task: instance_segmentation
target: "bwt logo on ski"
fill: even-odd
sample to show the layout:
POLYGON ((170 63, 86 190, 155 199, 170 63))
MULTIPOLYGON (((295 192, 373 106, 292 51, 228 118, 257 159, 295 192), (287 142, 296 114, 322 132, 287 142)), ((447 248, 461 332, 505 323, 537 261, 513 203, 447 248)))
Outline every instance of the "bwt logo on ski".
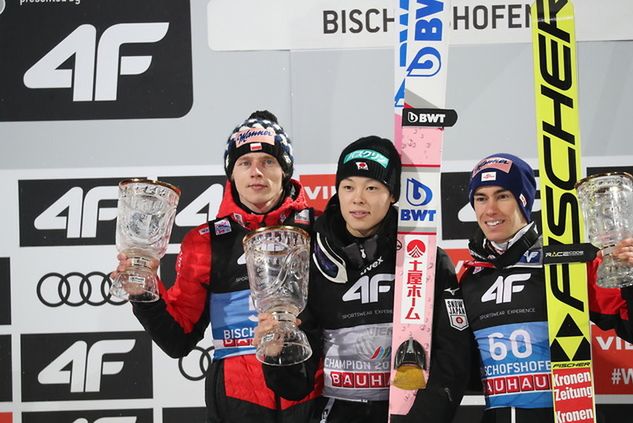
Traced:
POLYGON ((434 222, 437 210, 431 209, 419 209, 419 207, 424 207, 430 204, 433 198, 433 193, 430 187, 413 178, 407 178, 406 183, 406 201, 408 206, 415 207, 410 209, 402 207, 400 210, 400 219, 403 221, 428 222, 434 222))
POLYGON ((22 423, 45 423, 56 422, 89 423, 153 423, 153 409, 113 409, 111 410, 88 410, 66 411, 28 412, 22 413, 22 423))
POLYGON ((0 57, 6 69, 0 70, 0 81, 12 107, 0 111, 1 120, 45 120, 180 117, 188 112, 192 105, 191 40, 189 1, 176 4, 167 0, 125 2, 121 0, 113 0, 105 3, 80 2, 73 7, 20 7, 16 4, 9 4, 6 12, 8 24, 0 29, 0 57), (64 23, 64 25, 39 25, 45 19, 64 23), (28 36, 37 30, 39 37, 28 36))
MULTIPOLYGON (((407 77, 431 77, 437 74, 442 66, 442 53, 432 45, 443 41, 443 20, 444 3, 436 0, 418 0, 414 2, 400 2, 400 16, 398 66, 405 70, 407 77), (414 45, 413 41, 418 45, 423 44, 415 54, 410 62, 407 59, 407 44, 414 45), (409 34, 408 26, 409 19, 414 20, 413 40, 408 40, 409 34)), ((399 107, 404 107, 404 82, 403 80, 395 96, 395 104, 399 107)))
POLYGON ((406 126, 449 127, 454 125, 457 120, 457 114, 455 110, 449 109, 428 109, 408 108, 403 111, 402 118, 402 125, 406 126))
POLYGON ((110 332, 108 333, 36 334, 21 335, 22 353, 22 397, 24 401, 143 398, 152 398, 151 341, 144 332, 110 332), (48 348, 42 349, 43 344, 48 348))

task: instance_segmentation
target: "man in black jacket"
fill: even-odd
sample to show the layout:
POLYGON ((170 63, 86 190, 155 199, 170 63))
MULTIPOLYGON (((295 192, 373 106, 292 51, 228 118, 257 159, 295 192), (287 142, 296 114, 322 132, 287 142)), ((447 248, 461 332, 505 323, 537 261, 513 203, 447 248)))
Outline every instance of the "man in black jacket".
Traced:
MULTIPOLYGON (((303 329, 309 333, 314 354, 307 363, 289 368, 271 368, 266 366, 264 371, 268 385, 284 398, 298 399, 309 392, 314 377, 323 369, 324 388, 311 421, 335 423, 386 422, 388 417, 389 377, 391 365, 392 321, 393 317, 395 266, 397 243, 397 210, 394 206, 400 192, 401 163, 398 154, 391 141, 370 135, 355 141, 345 148, 339 158, 336 177, 337 194, 330 200, 324 213, 315 224, 316 238, 313 243, 313 259, 307 308, 301 316, 303 329)), ((452 327, 447 304, 461 300, 453 266, 446 254, 438 247, 435 280, 435 300, 430 375, 426 389, 418 391, 411 410, 407 416, 392 416, 392 422, 442 423, 450 422, 463 395, 464 384, 467 379, 469 337, 463 327, 452 327)), ((256 333, 255 342, 275 324, 270 316, 262 315, 256 333)))
MULTIPOLYGON (((469 199, 474 209, 479 227, 468 245, 475 261, 466 264, 467 269, 461 280, 462 293, 471 330, 477 344, 480 361, 480 372, 486 400, 486 406, 482 422, 507 423, 554 422, 552 390, 550 384, 550 349, 548 333, 545 281, 542 258, 542 240, 530 215, 536 192, 536 183, 532 169, 526 162, 511 154, 499 153, 482 159, 473 169, 469 186, 469 199)), ((628 340, 633 338, 630 322, 624 318, 633 305, 633 287, 620 290, 600 288, 595 285, 595 262, 589 265, 589 288, 591 319, 603 329, 616 328, 618 335, 628 340)), ((633 239, 621 241, 614 253, 620 260, 633 263, 633 239)))

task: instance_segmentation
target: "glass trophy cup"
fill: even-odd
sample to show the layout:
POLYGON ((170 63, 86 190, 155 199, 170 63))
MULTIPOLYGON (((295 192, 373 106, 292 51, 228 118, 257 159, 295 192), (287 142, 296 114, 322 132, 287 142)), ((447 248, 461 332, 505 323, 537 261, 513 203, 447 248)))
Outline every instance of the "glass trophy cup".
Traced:
POLYGON ((633 285, 633 267, 617 261, 611 254, 615 245, 623 239, 633 237, 633 176, 623 172, 616 172, 591 175, 579 181, 576 185, 579 203, 582 210, 585 222, 587 237, 591 243, 602 250, 603 260, 598 269, 598 286, 609 288, 619 288, 633 285))
POLYGON ((118 298, 136 302, 149 302, 159 299, 156 272, 150 266, 153 260, 159 261, 165 254, 170 236, 180 195, 180 189, 172 185, 163 182, 145 179, 129 179, 119 182, 118 214, 116 228, 116 246, 118 251, 125 254, 132 263, 125 272, 121 272, 114 280, 110 290, 111 294, 118 298))
POLYGON ((256 350, 256 358, 264 364, 281 366, 300 363, 308 359, 312 353, 307 337, 295 324, 296 318, 306 305, 308 288, 310 252, 310 237, 307 232, 299 228, 288 226, 278 226, 258 229, 244 237, 243 242, 252 300, 258 313, 270 313, 278 323, 273 330, 263 336, 256 350))

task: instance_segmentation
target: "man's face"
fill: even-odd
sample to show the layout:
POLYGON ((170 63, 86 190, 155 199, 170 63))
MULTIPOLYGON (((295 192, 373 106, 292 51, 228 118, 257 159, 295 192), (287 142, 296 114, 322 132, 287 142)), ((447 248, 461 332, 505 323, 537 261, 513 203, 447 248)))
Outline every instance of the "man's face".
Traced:
POLYGON ((491 241, 502 243, 508 240, 528 223, 521 212, 516 200, 511 191, 499 186, 482 186, 475 191, 473 204, 478 223, 486 238, 491 241))
POLYGON ((374 179, 363 177, 352 176, 341 181, 338 188, 338 193, 342 216, 346 223, 346 227, 350 234, 356 237, 367 237, 373 235, 376 231, 378 226, 386 215, 394 199, 389 190, 384 184, 374 179))
POLYGON ((282 194, 283 171, 276 158, 269 154, 258 152, 243 155, 238 158, 233 169, 232 176, 232 181, 238 193, 240 201, 251 210, 258 213, 265 213, 271 210, 277 204, 282 194))

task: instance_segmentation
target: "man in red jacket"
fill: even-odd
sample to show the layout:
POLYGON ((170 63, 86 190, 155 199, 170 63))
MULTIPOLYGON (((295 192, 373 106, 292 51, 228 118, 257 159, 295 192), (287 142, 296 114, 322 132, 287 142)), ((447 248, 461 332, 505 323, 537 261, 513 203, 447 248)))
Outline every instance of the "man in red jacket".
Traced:
MULTIPOLYGON (((267 111, 257 111, 235 129, 228 140, 224 156, 224 166, 228 179, 217 218, 193 229, 184 237, 176 265, 176 281, 168 291, 159 283, 160 299, 153 303, 133 303, 133 312, 158 346, 170 356, 176 358, 186 356, 202 338, 207 326, 211 325, 214 350, 213 360, 206 378, 206 399, 209 422, 303 422, 311 412, 312 400, 319 394, 314 392, 300 401, 287 401, 275 395, 265 384, 261 364, 256 360, 252 344, 253 332, 256 325, 256 312, 250 304, 250 293, 242 243, 243 237, 251 231, 264 226, 279 225, 294 225, 310 229, 313 221, 312 210, 308 208, 303 190, 298 181, 291 179, 293 171, 293 158, 290 140, 274 115, 267 111)), ((123 272, 128 265, 127 257, 119 254, 117 272, 123 272)))

